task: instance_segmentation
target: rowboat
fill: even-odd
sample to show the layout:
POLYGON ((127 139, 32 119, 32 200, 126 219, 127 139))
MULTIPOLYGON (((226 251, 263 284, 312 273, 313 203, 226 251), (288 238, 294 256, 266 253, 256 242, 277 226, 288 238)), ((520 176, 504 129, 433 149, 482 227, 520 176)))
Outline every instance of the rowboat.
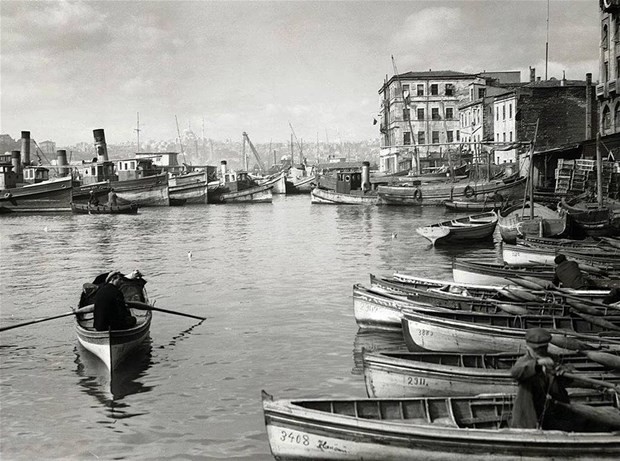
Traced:
POLYGON ((446 202, 461 198, 469 200, 475 200, 482 203, 495 201, 514 200, 524 195, 525 177, 510 181, 494 180, 480 183, 470 182, 443 183, 437 184, 431 183, 415 185, 381 185, 376 189, 383 203, 391 205, 427 206, 442 206, 446 202))
POLYGON ((499 211, 499 218, 498 225, 503 241, 509 243, 515 243, 518 237, 532 236, 545 237, 559 236, 566 231, 567 225, 566 216, 562 216, 557 212, 545 206, 535 203, 532 212, 529 203, 515 205, 499 211))
POLYGON ((585 202, 570 204, 563 198, 559 206, 560 211, 568 215, 569 218, 582 233, 588 236, 598 237, 605 236, 613 237, 620 236, 620 203, 616 201, 609 201, 609 203, 601 203, 601 206, 597 203, 589 203, 585 202))
POLYGON ((483 212, 502 209, 501 208, 506 204, 502 201, 493 201, 493 200, 478 202, 480 201, 454 200, 450 200, 443 203, 447 210, 458 212, 483 212))
POLYGON ((502 286, 511 284, 511 278, 527 275, 550 281, 553 280, 555 274, 553 268, 546 265, 508 266, 504 264, 491 261, 486 261, 466 259, 455 259, 452 264, 453 270, 453 277, 455 281, 466 284, 491 285, 502 286))
MULTIPOLYGON (((384 352, 376 352, 362 351, 363 372, 368 396, 375 398, 413 397, 501 393, 516 393, 518 385, 510 373, 510 369, 522 354, 512 353, 500 353, 492 354, 470 353, 404 352, 400 351, 384 352)), ((566 354, 556 357, 556 362, 567 366, 576 373, 583 377, 614 383, 620 383, 620 370, 600 363, 588 357, 586 354, 566 354)), ((587 387, 587 383, 582 380, 573 382, 574 387, 587 387)), ((590 356, 595 359, 603 353, 590 351, 590 356)), ((620 356, 607 354, 619 361, 620 356)))
MULTIPOLYGON (((614 350, 620 349, 620 334, 618 330, 612 331, 597 324, 600 319, 593 323, 591 317, 578 313, 574 317, 547 315, 508 315, 458 311, 425 313, 418 310, 404 309, 402 323, 404 339, 411 351, 415 351, 421 348, 429 351, 473 353, 511 352, 524 350, 526 328, 543 327, 552 333, 552 340, 549 350, 553 353, 564 353, 570 351, 562 337, 577 338, 585 344, 584 348, 601 347, 614 350)), ((606 316, 605 320, 617 328, 620 324, 620 316, 606 316)))
POLYGON ((358 205, 377 205, 379 202, 379 198, 376 193, 377 192, 371 191, 365 194, 361 191, 352 191, 349 193, 344 193, 316 187, 311 192, 311 203, 316 204, 335 204, 358 205))
POLYGON ((581 267, 587 270, 592 267, 591 271, 595 273, 601 270, 620 270, 620 250, 608 248, 608 249, 589 247, 580 248, 576 247, 563 247, 550 245, 546 246, 541 245, 519 244, 516 245, 506 244, 502 246, 502 258, 506 264, 526 266, 527 265, 555 265, 554 259, 560 253, 579 263, 581 267))
MULTIPOLYGON (((119 330, 98 331, 93 328, 93 313, 76 315, 76 329, 78 341, 82 346, 101 360, 110 372, 114 371, 126 358, 136 351, 149 335, 152 314, 151 310, 138 309, 130 307, 131 314, 136 318, 136 325, 130 328, 119 330)), ((123 278, 119 287, 127 302, 135 301, 146 303, 147 299, 144 287, 146 281, 139 275, 133 278, 123 278)), ((92 303, 97 290, 105 279, 106 273, 95 278, 94 283, 85 284, 80 300, 79 308, 92 303)))
POLYGON ((316 399, 274 400, 272 396, 262 390, 262 402, 266 428, 272 455, 279 460, 449 460, 458 459, 476 461, 569 459, 573 460, 616 459, 620 456, 620 438, 616 432, 620 427, 620 413, 617 403, 610 396, 586 395, 571 405, 559 404, 568 414, 566 431, 549 430, 508 429, 514 396, 508 395, 492 395, 453 397, 434 397, 399 399, 316 399), (584 421, 578 428, 574 424, 578 421, 584 421))
POLYGON ((416 232, 429 240, 433 246, 437 242, 467 241, 488 239, 493 236, 498 220, 498 215, 493 211, 445 221, 427 226, 417 228, 416 232))
POLYGON ((93 205, 86 203, 78 203, 72 202, 71 205, 72 212, 78 214, 136 214, 138 211, 138 206, 136 203, 122 204, 110 206, 105 204, 93 205))

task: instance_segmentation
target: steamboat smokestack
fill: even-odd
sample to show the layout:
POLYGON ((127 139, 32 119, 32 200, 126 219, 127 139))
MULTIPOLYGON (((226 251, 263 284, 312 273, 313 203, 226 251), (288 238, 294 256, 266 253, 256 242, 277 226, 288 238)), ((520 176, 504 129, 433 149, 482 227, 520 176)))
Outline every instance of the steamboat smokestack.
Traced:
POLYGON ((221 163, 221 175, 223 181, 227 172, 227 162, 226 160, 222 160, 221 163))
POLYGON ((97 129, 93 131, 95 143, 95 147, 97 155, 98 162, 106 162, 110 159, 108 157, 107 146, 103 129, 97 129))
POLYGON ((62 177, 67 176, 69 169, 68 167, 67 156, 66 150, 57 150, 57 157, 58 175, 62 177))
POLYGON ((20 177, 22 172, 20 160, 21 158, 21 154, 19 150, 15 150, 11 152, 11 162, 13 169, 14 172, 20 177))
POLYGON ((370 164, 367 160, 362 163, 361 187, 364 192, 369 191, 371 188, 370 177, 370 169, 369 171, 370 164))
POLYGON ((23 165, 30 165, 30 131, 21 131, 21 161, 23 165))
POLYGON ((586 117, 585 136, 585 140, 592 139, 592 116, 593 112, 592 107, 593 103, 592 86, 592 73, 586 73, 586 117))

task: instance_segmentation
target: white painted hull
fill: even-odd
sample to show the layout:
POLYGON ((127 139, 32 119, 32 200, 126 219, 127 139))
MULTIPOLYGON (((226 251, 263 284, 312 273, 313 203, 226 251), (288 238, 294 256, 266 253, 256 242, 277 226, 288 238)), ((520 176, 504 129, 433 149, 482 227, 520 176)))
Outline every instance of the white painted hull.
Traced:
POLYGON ((356 195, 339 193, 334 191, 317 188, 314 188, 311 192, 311 203, 318 204, 335 204, 358 205, 376 205, 380 202, 378 196, 374 195, 356 195))
POLYGON ((465 285, 470 284, 475 285, 494 286, 499 287, 512 284, 513 283, 503 277, 494 275, 477 273, 463 270, 457 268, 453 268, 453 277, 455 282, 465 285))
POLYGON ((390 331, 400 331, 402 328, 401 324, 403 307, 411 307, 410 304, 393 299, 389 299, 374 295, 370 293, 356 290, 354 286, 353 300, 354 316, 359 328, 364 329, 372 329, 390 331))
POLYGON ((519 246, 513 245, 502 245, 502 258, 506 264, 513 265, 518 265, 522 266, 527 265, 538 265, 542 264, 549 265, 555 265, 554 259, 556 255, 552 254, 537 253, 529 251, 523 251, 519 246))

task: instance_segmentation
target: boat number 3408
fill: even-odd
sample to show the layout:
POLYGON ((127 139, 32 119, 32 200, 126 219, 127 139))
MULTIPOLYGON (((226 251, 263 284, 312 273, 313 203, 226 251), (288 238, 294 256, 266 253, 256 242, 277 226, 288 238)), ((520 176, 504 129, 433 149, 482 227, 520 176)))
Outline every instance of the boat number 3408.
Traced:
MULTIPOLYGON (((280 441, 285 442, 306 446, 310 446, 310 439, 309 435, 297 433, 290 431, 281 430, 280 441)), ((346 450, 330 444, 330 443, 325 440, 318 439, 317 443, 315 448, 321 451, 330 451, 342 453, 346 453, 346 450)))

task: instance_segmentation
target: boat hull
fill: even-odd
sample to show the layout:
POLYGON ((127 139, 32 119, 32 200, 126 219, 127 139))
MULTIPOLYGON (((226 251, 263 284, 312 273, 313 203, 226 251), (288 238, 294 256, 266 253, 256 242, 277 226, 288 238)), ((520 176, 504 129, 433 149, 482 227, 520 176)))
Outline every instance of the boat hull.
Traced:
POLYGON ((406 307, 412 307, 409 303, 377 294, 358 286, 354 286, 353 291, 353 304, 354 316, 357 324, 360 329, 367 329, 389 331, 401 331, 402 309, 406 307))
POLYGON ((104 205, 98 205, 80 204, 72 203, 71 206, 73 213, 80 214, 136 214, 138 211, 138 205, 134 203, 123 205, 112 206, 104 205))
POLYGON ((378 196, 374 195, 358 195, 339 193, 331 190, 323 189, 317 187, 312 190, 311 195, 311 202, 315 204, 335 204, 358 205, 376 205, 380 202, 378 196))
POLYGON ((31 212, 35 213, 44 212, 60 212, 71 211, 72 192, 72 181, 71 177, 47 181, 31 185, 20 187, 0 190, 0 213, 25 212, 31 212))
POLYGON ((166 173, 135 179, 130 180, 116 181, 110 184, 116 193, 119 199, 138 204, 139 207, 162 206, 170 206, 168 177, 166 173))
POLYGON ((78 340, 83 347, 92 353, 102 361, 106 366, 108 370, 112 371, 117 367, 135 350, 140 346, 149 335, 151 321, 152 315, 151 311, 138 311, 132 309, 132 314, 137 318, 137 326, 126 330, 97 331, 85 328, 78 322, 76 328, 78 340))
POLYGON ((390 399, 345 400, 320 402, 316 401, 295 402, 282 400, 275 401, 263 391, 263 409, 267 433, 272 454, 278 460, 452 460, 456 458, 474 461, 572 459, 576 460, 613 459, 620 455, 620 438, 612 432, 585 433, 512 429, 504 428, 511 412, 512 396, 487 396, 471 397, 472 405, 459 405, 460 398, 390 399), (489 428, 468 429, 459 427, 454 421, 457 414, 461 419, 480 420, 490 419, 503 421, 503 429, 489 428), (331 412, 323 408, 334 408, 331 412))
POLYGON ((207 204, 207 176, 205 172, 201 172, 199 173, 192 173, 185 175, 176 176, 169 179, 169 197, 171 202, 176 201, 182 202, 184 204, 207 204))
POLYGON ((230 191, 224 186, 213 191, 213 195, 209 199, 209 203, 271 203, 273 199, 271 190, 271 186, 258 186, 252 187, 238 191, 230 191))
POLYGON ((287 181, 287 194, 309 194, 316 185, 318 181, 316 174, 311 176, 305 177, 292 181, 287 181))
POLYGON ((471 241, 488 239, 492 237, 496 227, 498 219, 494 211, 485 214, 475 215, 428 226, 416 228, 416 232, 429 240, 433 246, 437 243, 446 243, 456 241, 471 241))

